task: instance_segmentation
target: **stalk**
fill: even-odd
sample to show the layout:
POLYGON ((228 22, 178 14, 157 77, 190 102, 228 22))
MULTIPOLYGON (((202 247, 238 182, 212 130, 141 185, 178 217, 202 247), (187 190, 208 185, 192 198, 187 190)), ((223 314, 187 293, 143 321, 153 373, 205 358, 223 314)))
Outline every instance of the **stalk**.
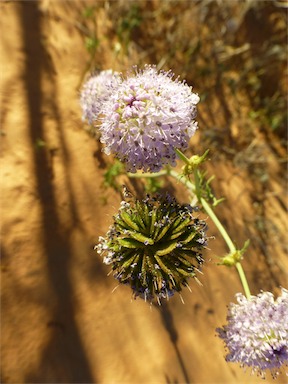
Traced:
MULTIPOLYGON (((201 195, 201 191, 199 190, 198 179, 197 171, 194 172, 195 180, 195 184, 194 184, 184 176, 173 170, 169 169, 170 170, 164 170, 153 174, 147 173, 139 173, 133 174, 129 173, 128 176, 132 178, 139 178, 158 177, 166 175, 169 175, 184 184, 187 188, 192 194, 197 196, 199 202, 202 206, 205 211, 214 223, 216 227, 220 233, 228 247, 231 254, 238 252, 234 244, 226 230, 218 218, 209 204, 201 195)), ((235 265, 242 285, 246 296, 249 299, 251 295, 248 283, 242 266, 240 262, 236 262, 235 265)), ((187 164, 189 160, 181 151, 175 150, 181 159, 187 164)))

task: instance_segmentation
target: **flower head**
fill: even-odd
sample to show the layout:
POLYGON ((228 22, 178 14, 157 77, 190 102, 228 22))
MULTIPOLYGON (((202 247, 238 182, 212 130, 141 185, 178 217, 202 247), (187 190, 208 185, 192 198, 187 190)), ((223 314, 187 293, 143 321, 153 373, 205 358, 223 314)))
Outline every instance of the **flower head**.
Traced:
POLYGON ((288 362, 288 290, 282 288, 282 295, 275 301, 272 293, 268 292, 263 292, 255 296, 251 296, 249 300, 239 293, 236 296, 238 304, 230 304, 230 306, 227 318, 228 324, 223 327, 217 329, 219 337, 223 339, 229 351, 226 360, 230 362, 238 362, 243 367, 247 366, 252 368, 252 372, 256 372, 265 377, 265 370, 270 370, 274 378, 279 372, 281 367, 288 362))
POLYGON ((166 163, 175 166, 176 155, 175 149, 185 150, 188 146, 189 139, 195 132, 198 124, 193 120, 196 116, 196 105, 199 101, 199 96, 192 92, 192 88, 185 83, 173 78, 173 72, 158 71, 152 66, 147 66, 142 70, 136 72, 123 81, 112 94, 103 107, 103 117, 102 124, 99 128, 101 135, 101 141, 105 146, 104 150, 106 154, 112 153, 121 161, 125 163, 128 171, 133 172, 140 170, 147 172, 158 172, 166 163))
POLYGON ((87 120, 89 124, 91 124, 96 121, 101 111, 104 102, 118 85, 120 81, 120 77, 118 73, 111 70, 104 70, 97 74, 91 76, 84 84, 81 91, 80 96, 80 104, 82 108, 83 116, 83 120, 87 120))
POLYGON ((100 237, 97 249, 102 256, 104 264, 111 264, 114 277, 121 283, 130 285, 135 297, 139 296, 151 302, 155 297, 159 303, 161 298, 167 298, 182 290, 182 285, 187 286, 187 279, 195 276, 203 261, 200 251, 206 246, 206 223, 193 216, 193 208, 189 205, 181 205, 173 198, 168 195, 158 195, 154 197, 147 196, 142 200, 138 200, 133 197, 127 197, 122 202, 118 213, 114 218, 114 222, 105 237, 100 237))

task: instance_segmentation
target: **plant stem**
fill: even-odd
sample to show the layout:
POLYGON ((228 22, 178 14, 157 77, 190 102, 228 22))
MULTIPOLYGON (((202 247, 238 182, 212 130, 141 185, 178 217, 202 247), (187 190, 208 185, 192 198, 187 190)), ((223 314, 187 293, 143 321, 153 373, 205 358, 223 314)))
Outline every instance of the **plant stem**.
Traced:
POLYGON ((232 241, 226 230, 208 203, 203 197, 199 196, 196 186, 184 177, 180 175, 175 171, 174 170, 170 170, 169 174, 185 185, 193 194, 196 194, 201 204, 206 212, 212 220, 221 234, 227 245, 231 253, 235 252, 236 250, 235 246, 232 241))
POLYGON ((129 178, 156 178, 162 176, 168 175, 170 173, 166 170, 164 170, 159 172, 153 173, 129 173, 127 174, 129 178))
POLYGON ((210 217, 214 223, 221 234, 227 245, 231 253, 235 252, 236 250, 236 248, 230 237, 220 221, 219 220, 210 206, 206 201, 205 199, 201 197, 200 200, 201 203, 203 207, 206 212, 210 217))
POLYGON ((242 263, 237 262, 235 265, 235 266, 237 270, 243 287, 245 294, 248 300, 249 298, 250 300, 251 294, 248 283, 246 277, 245 273, 241 264, 242 263))
MULTIPOLYGON (((175 170, 170 170, 169 173, 170 175, 178 180, 182 183, 194 194, 198 197, 198 199, 206 213, 207 213, 219 231, 227 245, 231 254, 235 253, 237 250, 233 242, 222 224, 207 201, 202 197, 197 189, 197 182, 199 176, 195 175, 196 185, 192 184, 186 177, 179 175, 175 170)), ((249 287, 244 271, 239 261, 235 265, 247 299, 249 299, 251 295, 249 287)))
MULTIPOLYGON (((231 254, 238 252, 233 242, 222 224, 207 201, 202 197, 197 184, 198 176, 195 171, 195 184, 194 184, 184 176, 175 171, 170 169, 151 174, 150 173, 134 174, 129 173, 128 176, 134 178, 138 178, 142 177, 146 178, 151 177, 157 177, 167 175, 171 176, 185 185, 192 194, 196 195, 203 208, 208 215, 214 223, 217 228, 222 236, 228 247, 231 254)), ((244 271, 240 262, 236 262, 235 266, 239 275, 246 297, 249 299, 251 295, 249 287, 244 271)))
POLYGON ((180 151, 181 150, 175 149, 175 151, 178 156, 182 161, 188 165, 190 164, 190 163, 189 159, 180 151))

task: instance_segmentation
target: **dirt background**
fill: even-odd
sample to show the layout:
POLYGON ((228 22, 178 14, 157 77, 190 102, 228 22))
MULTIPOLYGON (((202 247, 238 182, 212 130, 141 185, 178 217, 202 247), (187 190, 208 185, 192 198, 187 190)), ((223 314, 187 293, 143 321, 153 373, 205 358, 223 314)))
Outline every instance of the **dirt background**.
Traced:
MULTIPOLYGON (((216 176, 213 185, 217 197, 225 195, 226 201, 215 209, 235 242, 240 248, 249 237, 251 245, 243 263, 253 293, 257 294, 261 289, 279 293, 279 286, 287 286, 288 269, 287 250, 287 192, 284 143, 286 127, 280 121, 282 111, 272 110, 273 118, 278 112, 277 129, 271 130, 267 121, 269 110, 253 107, 258 113, 255 119, 248 117, 253 97, 268 97, 271 106, 275 95, 279 107, 282 95, 286 96, 286 60, 269 62, 275 70, 259 78, 260 87, 250 88, 250 97, 243 87, 245 67, 230 46, 210 54, 210 46, 219 46, 216 34, 211 36, 211 26, 198 18, 199 8, 220 6, 218 2, 121 2, 47 1, 1 2, 1 220, 2 224, 1 315, 1 383, 261 383, 261 379, 244 372, 236 365, 225 363, 223 343, 215 336, 215 328, 225 323, 227 305, 241 289, 236 271, 217 266, 218 257, 228 252, 225 245, 209 220, 210 235, 215 237, 206 256, 207 261, 201 279, 203 287, 191 282, 192 295, 188 290, 183 292, 184 306, 177 296, 161 306, 150 306, 141 300, 131 301, 131 293, 127 287, 119 287, 112 293, 116 283, 93 249, 99 236, 106 232, 122 197, 111 187, 103 188, 105 170, 113 160, 101 154, 100 144, 86 132, 79 106, 78 91, 85 74, 93 68, 124 71, 134 64, 153 62, 164 68, 171 68, 192 83, 202 97, 199 113, 199 131, 191 143, 190 153, 201 152, 209 145, 212 149, 207 171, 216 176), (213 73, 213 69, 222 67, 218 60, 225 55, 231 58, 227 65, 234 70, 223 75, 239 80, 239 91, 235 97, 230 88, 223 87, 222 72, 213 73), (206 43, 204 49, 191 46, 200 30, 206 43), (184 56, 189 50, 195 55, 195 68, 192 59, 184 56), (141 12, 142 19, 134 15, 135 9, 141 12)), ((266 38, 279 38, 278 45, 282 46, 287 15, 281 4, 271 10, 271 1, 260 9, 262 31, 257 33, 258 15, 255 10, 246 9, 247 2, 232 2, 229 6, 242 20, 233 36, 244 51, 247 41, 257 49, 263 45, 266 38)), ((174 185, 176 195, 183 200, 187 198, 180 185, 174 185)), ((222 22, 216 12, 213 27, 218 31, 222 22)), ((143 188, 143 183, 130 185, 135 190, 143 188)), ((283 375, 276 382, 288 382, 283 375)), ((245 64, 252 64, 246 56, 245 64)))

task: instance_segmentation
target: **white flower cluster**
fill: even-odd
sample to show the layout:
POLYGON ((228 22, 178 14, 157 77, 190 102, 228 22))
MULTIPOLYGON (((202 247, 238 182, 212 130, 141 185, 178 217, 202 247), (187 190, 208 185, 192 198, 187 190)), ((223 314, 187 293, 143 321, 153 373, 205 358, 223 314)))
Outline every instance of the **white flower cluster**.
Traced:
POLYGON ((107 155, 112 154, 126 165, 126 169, 131 172, 142 170, 146 172, 158 172, 165 164, 176 165, 176 156, 175 149, 184 150, 188 147, 189 140, 194 134, 197 128, 196 118, 196 106, 200 99, 185 82, 175 79, 172 72, 159 71, 153 66, 148 65, 142 70, 136 70, 125 79, 113 71, 103 71, 92 77, 84 84, 80 96, 80 102, 83 114, 83 119, 92 124, 98 122, 101 141, 104 145, 104 151, 107 155))
POLYGON ((263 292, 256 296, 252 296, 248 299, 239 292, 236 296, 238 304, 231 304, 229 310, 227 318, 228 324, 223 327, 217 329, 218 334, 224 341, 229 351, 226 360, 230 362, 238 362, 244 367, 251 367, 253 372, 260 373, 264 378, 266 369, 271 370, 272 375, 276 376, 279 372, 279 369, 288 363, 288 290, 282 288, 282 295, 275 301, 272 293, 268 292, 263 292))
POLYGON ((102 124, 99 129, 101 134, 101 141, 105 146, 104 150, 106 154, 112 153, 121 161, 125 163, 128 171, 133 172, 140 170, 147 172, 158 172, 166 163, 175 166, 176 155, 175 149, 185 150, 188 146, 190 137, 194 134, 197 128, 197 123, 193 120, 196 116, 196 105, 199 101, 199 96, 192 92, 192 88, 185 83, 173 79, 173 73, 164 71, 158 72, 154 66, 146 66, 143 71, 139 71, 122 82, 109 98, 103 106, 103 117, 102 124))

